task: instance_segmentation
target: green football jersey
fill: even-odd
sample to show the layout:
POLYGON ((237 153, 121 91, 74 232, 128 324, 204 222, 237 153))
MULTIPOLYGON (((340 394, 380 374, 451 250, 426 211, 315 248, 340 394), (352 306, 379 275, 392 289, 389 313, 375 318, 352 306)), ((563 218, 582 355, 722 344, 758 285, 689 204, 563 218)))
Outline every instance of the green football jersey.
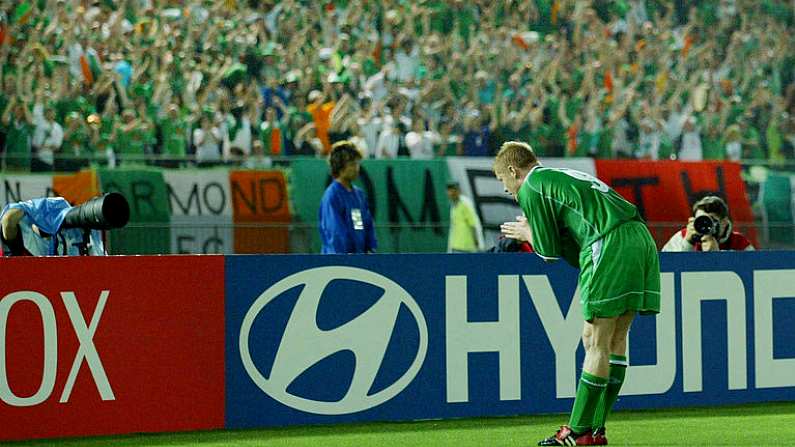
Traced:
POLYGON ((539 166, 533 169, 524 181, 517 194, 518 202, 531 227, 533 250, 544 258, 558 258, 566 255, 568 240, 573 240, 579 248, 587 247, 624 222, 642 220, 636 207, 603 182, 587 173, 563 168, 548 168, 539 166))

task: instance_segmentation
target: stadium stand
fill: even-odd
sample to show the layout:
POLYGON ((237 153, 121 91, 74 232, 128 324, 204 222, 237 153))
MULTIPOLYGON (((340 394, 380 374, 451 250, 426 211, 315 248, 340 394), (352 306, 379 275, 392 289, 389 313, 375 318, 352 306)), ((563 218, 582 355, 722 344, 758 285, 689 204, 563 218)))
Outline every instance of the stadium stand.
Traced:
POLYGON ((577 2, 571 0, 371 2, 344 0, 329 2, 290 1, 99 1, 2 1, 0 40, 2 143, 5 170, 76 170, 89 164, 108 165, 143 162, 168 167, 225 163, 257 165, 262 156, 324 155, 335 140, 353 137, 369 158, 493 154, 503 140, 516 139, 530 142, 542 156, 698 160, 702 159, 759 160, 780 163, 793 159, 795 98, 793 3, 781 0, 716 2, 636 0, 577 2))

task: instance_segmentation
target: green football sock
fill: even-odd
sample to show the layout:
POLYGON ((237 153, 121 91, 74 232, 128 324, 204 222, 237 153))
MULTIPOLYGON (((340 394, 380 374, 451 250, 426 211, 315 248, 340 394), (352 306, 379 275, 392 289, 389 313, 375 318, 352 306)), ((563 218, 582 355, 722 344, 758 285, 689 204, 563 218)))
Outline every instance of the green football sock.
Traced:
POLYGON ((593 429, 605 426, 606 419, 617 399, 624 380, 628 364, 626 356, 616 355, 610 354, 609 379, 603 398, 598 407, 594 416, 593 429))
POLYGON ((575 433, 581 433, 592 429, 595 412, 601 401, 608 382, 608 378, 598 377, 593 375, 583 370, 579 383, 569 425, 575 433))

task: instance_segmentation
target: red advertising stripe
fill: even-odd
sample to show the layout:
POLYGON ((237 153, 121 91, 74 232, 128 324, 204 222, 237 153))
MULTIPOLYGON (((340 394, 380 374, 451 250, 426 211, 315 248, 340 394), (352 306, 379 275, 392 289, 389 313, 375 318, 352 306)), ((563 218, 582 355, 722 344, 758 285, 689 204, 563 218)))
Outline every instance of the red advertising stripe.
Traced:
POLYGON ((224 261, 222 256, 138 256, 126 257, 0 259, 0 334, 0 363, 0 402, 1 440, 222 428, 224 423, 224 261))
MULTIPOLYGON (((619 160, 596 160, 596 175, 641 209, 644 219, 652 225, 656 223, 678 223, 684 225, 691 213, 691 206, 697 200, 707 194, 716 194, 727 200, 735 227, 741 227, 744 234, 757 246, 753 215, 741 175, 741 165, 730 162, 631 161, 619 160)), ((667 241, 675 229, 671 229, 665 234, 661 233, 655 234, 655 238, 660 246, 667 241)))

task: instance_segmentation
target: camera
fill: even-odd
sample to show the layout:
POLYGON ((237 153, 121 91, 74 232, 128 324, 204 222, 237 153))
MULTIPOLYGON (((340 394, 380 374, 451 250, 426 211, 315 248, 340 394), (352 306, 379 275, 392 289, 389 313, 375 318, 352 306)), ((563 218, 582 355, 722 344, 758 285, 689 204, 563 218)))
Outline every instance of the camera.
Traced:
POLYGON ((702 215, 697 217, 696 217, 693 223, 695 231, 701 235, 708 235, 716 237, 718 236, 720 229, 720 222, 708 215, 702 215))
POLYGON ((106 230, 124 227, 128 222, 130 215, 130 210, 128 202, 121 193, 111 192, 91 199, 80 205, 72 207, 65 215, 62 225, 63 228, 80 228, 87 229, 106 230))

